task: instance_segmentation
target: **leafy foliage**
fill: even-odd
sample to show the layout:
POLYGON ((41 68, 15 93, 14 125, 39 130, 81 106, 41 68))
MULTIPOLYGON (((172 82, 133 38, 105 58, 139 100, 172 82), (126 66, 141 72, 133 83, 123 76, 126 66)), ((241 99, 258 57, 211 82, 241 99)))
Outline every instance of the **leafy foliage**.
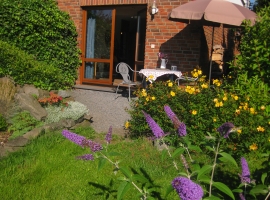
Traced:
MULTIPOLYGON (((77 46, 77 32, 74 24, 67 13, 60 11, 55 0, 1 0, 0 3, 1 10, 0 11, 0 35, 1 39, 15 45, 28 53, 34 55, 35 60, 46 62, 62 70, 63 79, 61 83, 63 88, 73 86, 77 76, 77 69, 80 65, 79 54, 79 50, 77 46)), ((46 84, 50 85, 50 80, 47 80, 46 84)), ((27 71, 23 67, 22 65, 22 70, 27 71)))
POLYGON ((265 84, 257 77, 249 78, 245 74, 238 77, 239 78, 232 84, 227 84, 226 80, 223 83, 214 79, 214 86, 208 89, 208 84, 200 78, 197 86, 190 86, 178 87, 175 83, 169 82, 155 82, 146 89, 140 89, 136 92, 138 99, 133 102, 130 112, 131 118, 129 125, 130 136, 136 137, 143 136, 150 136, 151 132, 144 119, 142 110, 151 115, 154 120, 158 123, 165 133, 171 131, 170 123, 163 111, 163 105, 169 105, 182 122, 187 125, 187 131, 192 141, 198 146, 208 132, 214 132, 223 121, 233 123, 240 128, 237 132, 231 135, 229 140, 223 141, 226 142, 227 151, 238 156, 244 155, 253 150, 263 151, 268 142, 269 132, 270 111, 269 102, 269 87, 265 84))
POLYGON ((253 27, 248 23, 244 24, 240 47, 241 54, 237 58, 237 62, 230 68, 233 68, 236 74, 248 72, 248 77, 257 76, 263 80, 266 83, 270 84, 270 48, 269 50, 270 40, 269 36, 270 28, 270 5, 260 10, 257 14, 258 16, 257 21, 253 27))
POLYGON ((64 77, 62 75, 62 70, 50 64, 50 65, 43 62, 40 62, 35 59, 34 56, 28 54, 13 45, 11 45, 6 42, 0 41, 0 58, 1 62, 0 67, 0 77, 5 76, 9 76, 13 78, 14 82, 20 85, 28 84, 32 84, 39 88, 48 90, 62 88, 64 87, 63 83, 65 83, 64 77))
POLYGON ((5 118, 1 115, 3 114, 0 114, 0 131, 5 131, 7 129, 8 125, 5 118))
POLYGON ((9 139, 13 139, 24 134, 29 131, 43 124, 43 123, 37 120, 33 117, 32 117, 28 111, 24 111, 17 114, 11 119, 12 123, 12 124, 9 128, 8 126, 8 131, 13 133, 9 139))

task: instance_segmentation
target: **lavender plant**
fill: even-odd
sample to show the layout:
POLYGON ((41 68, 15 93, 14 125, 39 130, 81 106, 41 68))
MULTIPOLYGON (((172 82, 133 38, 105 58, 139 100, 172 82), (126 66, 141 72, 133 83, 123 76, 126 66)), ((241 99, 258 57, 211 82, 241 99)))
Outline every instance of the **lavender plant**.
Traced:
MULTIPOLYGON (((169 185, 167 189, 166 196, 170 193, 175 190, 182 200, 198 200, 203 199, 207 200, 224 199, 236 199, 234 193, 238 194, 240 199, 243 200, 251 195, 255 197, 259 194, 266 194, 265 200, 269 197, 270 193, 264 183, 267 174, 262 177, 263 187, 254 183, 251 179, 250 173, 246 159, 242 156, 241 160, 242 172, 240 176, 241 185, 233 190, 225 184, 216 180, 216 168, 221 163, 226 164, 230 162, 238 169, 237 163, 231 155, 223 151, 221 147, 222 141, 228 139, 231 133, 238 129, 231 122, 227 122, 221 125, 216 131, 216 135, 208 133, 206 137, 206 148, 213 152, 214 158, 212 164, 200 164, 191 158, 191 152, 200 151, 200 148, 192 145, 187 139, 188 135, 186 129, 185 123, 180 121, 168 105, 164 105, 164 110, 174 126, 175 132, 179 135, 178 148, 174 148, 167 142, 166 137, 173 133, 165 133, 150 115, 142 110, 145 119, 153 133, 151 139, 160 142, 164 145, 163 155, 168 155, 168 159, 172 161, 172 165, 176 170, 176 176, 169 185), (180 162, 175 158, 180 157, 180 162), (186 156, 189 157, 189 161, 186 160, 186 156)), ((121 154, 109 151, 109 145, 112 139, 112 127, 110 127, 108 132, 105 137, 106 145, 102 145, 77 134, 64 130, 62 131, 63 136, 81 147, 87 147, 91 150, 91 154, 87 154, 76 157, 82 160, 99 160, 99 170, 103 167, 105 163, 109 163, 113 165, 115 174, 120 172, 125 176, 118 178, 122 182, 118 189, 117 200, 122 199, 130 187, 134 187, 138 192, 138 197, 142 200, 155 199, 155 194, 159 189, 145 176, 135 173, 127 167, 121 166, 119 161, 115 161, 115 157, 121 154)))

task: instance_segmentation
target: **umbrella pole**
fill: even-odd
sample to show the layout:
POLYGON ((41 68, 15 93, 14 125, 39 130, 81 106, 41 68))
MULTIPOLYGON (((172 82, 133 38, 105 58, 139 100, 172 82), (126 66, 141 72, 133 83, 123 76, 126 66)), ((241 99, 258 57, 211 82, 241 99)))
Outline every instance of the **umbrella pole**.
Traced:
POLYGON ((210 61, 209 74, 209 85, 210 87, 211 79, 212 65, 212 58, 213 50, 214 36, 214 27, 213 25, 212 36, 211 51, 210 61))

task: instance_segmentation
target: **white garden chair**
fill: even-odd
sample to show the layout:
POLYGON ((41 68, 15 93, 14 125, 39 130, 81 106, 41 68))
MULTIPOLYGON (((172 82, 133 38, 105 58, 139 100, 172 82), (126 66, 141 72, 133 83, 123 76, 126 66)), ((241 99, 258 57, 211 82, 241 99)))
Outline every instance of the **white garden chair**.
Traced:
POLYGON ((130 93, 131 87, 138 86, 142 84, 139 82, 133 82, 130 78, 129 72, 132 71, 132 73, 140 72, 138 71, 132 70, 130 66, 127 64, 123 62, 119 62, 121 63, 117 64, 116 68, 116 72, 121 74, 123 79, 123 81, 119 83, 116 90, 116 95, 118 91, 120 85, 123 85, 128 86, 129 92, 129 99, 128 99, 130 102, 130 93))

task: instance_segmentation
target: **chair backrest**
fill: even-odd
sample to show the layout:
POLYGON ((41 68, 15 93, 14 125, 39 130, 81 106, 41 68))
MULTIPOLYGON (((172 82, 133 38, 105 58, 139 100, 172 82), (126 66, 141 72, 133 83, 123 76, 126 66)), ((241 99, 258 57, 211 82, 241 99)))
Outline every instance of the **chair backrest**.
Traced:
POLYGON ((129 72, 129 68, 128 64, 122 62, 118 64, 117 64, 116 68, 116 72, 121 74, 123 78, 123 81, 128 84, 129 83, 131 82, 129 72))

